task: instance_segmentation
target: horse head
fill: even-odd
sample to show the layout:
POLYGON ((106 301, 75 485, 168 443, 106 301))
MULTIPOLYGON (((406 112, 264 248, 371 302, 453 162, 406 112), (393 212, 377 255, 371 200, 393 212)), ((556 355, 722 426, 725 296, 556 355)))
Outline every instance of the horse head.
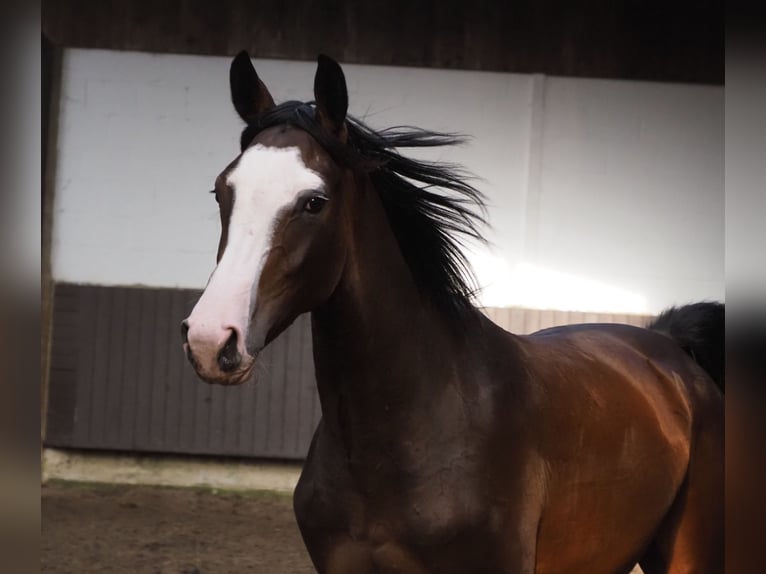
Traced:
MULTIPOLYGON (((345 257, 341 237, 345 172, 313 135, 279 120, 280 109, 257 74, 246 52, 241 52, 232 62, 230 70, 231 99, 237 112, 248 126, 243 135, 241 153, 216 177, 214 193, 219 207, 221 226, 216 265, 204 291, 190 315, 181 323, 185 352, 200 377, 209 383, 240 384, 249 378, 261 350, 301 314, 314 308, 330 297, 340 277, 345 257)), ((308 114, 321 131, 318 137, 342 146, 346 137, 347 88, 342 70, 336 62, 325 56, 319 56, 314 86, 315 105, 291 106, 290 114, 308 114)))

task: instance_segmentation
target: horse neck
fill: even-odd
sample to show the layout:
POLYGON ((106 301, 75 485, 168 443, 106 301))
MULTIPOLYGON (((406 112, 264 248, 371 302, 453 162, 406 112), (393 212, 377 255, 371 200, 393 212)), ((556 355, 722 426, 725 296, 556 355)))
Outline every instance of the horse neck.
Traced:
POLYGON ((450 326, 450 321, 420 293, 388 223, 380 197, 366 177, 357 176, 345 232, 348 252, 345 269, 339 284, 330 300, 312 314, 313 341, 317 382, 325 422, 348 416, 361 425, 381 425, 396 424, 397 415, 422 409, 422 403, 433 399, 439 388, 452 378, 461 342, 466 336, 450 326))

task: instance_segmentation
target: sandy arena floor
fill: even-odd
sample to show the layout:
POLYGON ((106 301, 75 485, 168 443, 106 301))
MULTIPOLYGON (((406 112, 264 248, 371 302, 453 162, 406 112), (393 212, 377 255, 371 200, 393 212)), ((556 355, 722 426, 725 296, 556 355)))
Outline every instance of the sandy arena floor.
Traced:
POLYGON ((227 574, 232 573, 301 574, 314 572, 293 516, 291 495, 266 492, 238 493, 188 488, 70 483, 54 481, 42 486, 42 522, 41 569, 42 573, 73 574, 107 573, 112 574, 227 574))
POLYGON ((186 488, 81 484, 54 482, 42 487, 42 518, 41 571, 45 573, 78 574, 100 573, 121 574, 218 574, 230 573, 299 574, 314 572, 298 531, 293 514, 291 496, 269 493, 251 493, 243 494, 186 488))

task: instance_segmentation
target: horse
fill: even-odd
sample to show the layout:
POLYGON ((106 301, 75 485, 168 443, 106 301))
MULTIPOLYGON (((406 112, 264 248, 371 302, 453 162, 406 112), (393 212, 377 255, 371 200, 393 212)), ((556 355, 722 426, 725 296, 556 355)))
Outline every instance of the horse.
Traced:
POLYGON ((486 216, 484 196, 467 181, 459 166, 416 160, 399 150, 460 143, 459 136, 404 126, 376 131, 348 114, 347 82, 339 64, 326 55, 318 56, 313 101, 276 103, 243 50, 230 63, 232 105, 245 123, 240 139, 241 153, 216 177, 214 192, 222 224, 216 264, 204 291, 181 328, 185 353, 201 379, 214 384, 239 385, 252 376, 261 351, 302 313, 311 313, 315 373, 322 414, 292 499, 298 526, 314 567, 321 574, 424 573, 624 574, 638 562, 646 574, 723 572, 723 484, 724 406, 723 379, 716 366, 724 304, 708 302, 672 309, 647 328, 615 324, 588 324, 551 328, 524 337, 495 326, 475 305, 475 283, 460 245, 468 238, 481 238, 486 216))

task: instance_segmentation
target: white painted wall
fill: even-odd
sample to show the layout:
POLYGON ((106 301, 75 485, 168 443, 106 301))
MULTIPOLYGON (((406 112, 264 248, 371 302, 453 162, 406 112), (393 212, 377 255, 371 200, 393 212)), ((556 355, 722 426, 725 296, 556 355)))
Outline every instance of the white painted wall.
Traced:
MULTIPOLYGON (((470 254, 484 289, 480 301, 488 305, 515 305, 611 312, 654 312, 671 303, 724 296, 723 221, 723 88, 404 68, 346 65, 351 112, 375 127, 404 124, 472 134, 472 143, 461 148, 436 151, 428 156, 460 162, 482 178, 477 185, 489 195, 493 249, 474 248, 470 254)), ((241 125, 229 102, 227 58, 73 50, 65 52, 59 139, 52 271, 58 281, 120 285, 203 287, 212 269, 218 232, 217 206, 208 192, 218 172, 237 155, 241 125)), ((255 61, 256 68, 277 99, 310 99, 315 65, 307 62, 255 61)))

